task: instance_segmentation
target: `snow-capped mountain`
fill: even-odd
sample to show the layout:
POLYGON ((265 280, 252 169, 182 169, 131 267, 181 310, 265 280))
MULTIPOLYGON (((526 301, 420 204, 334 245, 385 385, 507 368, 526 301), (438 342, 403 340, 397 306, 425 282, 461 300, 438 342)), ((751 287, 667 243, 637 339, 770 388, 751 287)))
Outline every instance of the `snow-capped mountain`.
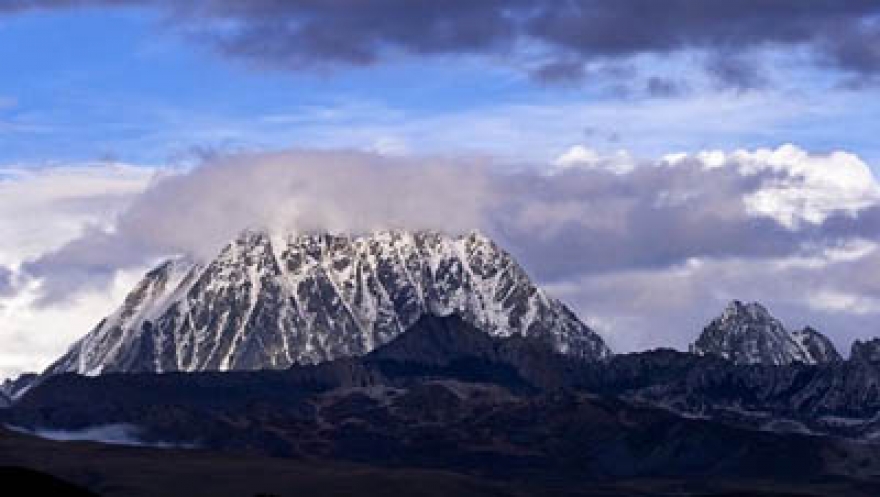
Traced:
POLYGON ((828 338, 810 327, 800 331, 790 332, 759 303, 751 303, 745 304, 739 301, 732 301, 725 309, 721 315, 710 323, 691 347, 691 352, 702 355, 716 355, 740 364, 755 364, 782 365, 797 362, 812 364, 840 361, 840 356, 828 338))
POLYGON ((70 371, 87 374, 117 371, 181 371, 283 368, 295 363, 314 363, 343 356, 364 354, 398 336, 425 314, 446 315, 455 313, 476 327, 498 337, 519 334, 542 338, 560 352, 590 359, 604 359, 611 354, 605 343, 564 305, 538 289, 512 257, 480 233, 454 237, 432 232, 387 231, 359 237, 318 234, 285 236, 249 230, 227 245, 215 259, 205 264, 181 260, 167 261, 148 273, 126 298, 122 306, 77 343, 46 372, 53 373, 70 371))

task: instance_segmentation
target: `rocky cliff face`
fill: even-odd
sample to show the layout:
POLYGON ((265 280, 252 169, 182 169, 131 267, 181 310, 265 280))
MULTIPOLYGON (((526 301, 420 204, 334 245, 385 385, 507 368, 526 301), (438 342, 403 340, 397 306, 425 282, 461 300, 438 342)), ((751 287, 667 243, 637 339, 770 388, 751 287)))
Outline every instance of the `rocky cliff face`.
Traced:
POLYGON ((810 359, 812 363, 820 363, 839 362, 843 360, 841 356, 832 343, 827 337, 809 326, 801 330, 796 330, 791 332, 791 336, 804 352, 806 356, 810 359))
POLYGON ((710 323, 691 347, 691 351, 697 354, 718 356, 740 364, 784 365, 798 362, 812 364, 840 361, 841 358, 828 338, 811 328, 791 333, 759 303, 745 303, 734 301, 729 304, 720 317, 710 323))
POLYGON ((52 373, 71 371, 89 375, 113 371, 185 371, 284 368, 296 363, 314 363, 343 356, 362 355, 395 338, 424 315, 457 314, 472 325, 495 336, 522 335, 540 339, 564 354, 595 360, 611 355, 601 338, 585 325, 566 307, 534 285, 520 266, 491 240, 477 233, 455 237, 432 232, 383 232, 360 237, 326 235, 281 236, 250 230, 226 246, 214 260, 203 264, 179 260, 166 262, 147 274, 118 311, 103 321, 48 370, 52 373))

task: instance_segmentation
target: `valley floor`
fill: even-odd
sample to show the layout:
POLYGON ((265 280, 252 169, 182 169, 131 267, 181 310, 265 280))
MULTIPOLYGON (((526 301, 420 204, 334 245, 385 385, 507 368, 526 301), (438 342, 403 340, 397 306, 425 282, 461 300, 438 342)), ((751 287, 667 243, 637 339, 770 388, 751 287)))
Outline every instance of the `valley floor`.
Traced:
MULTIPOLYGON (((642 479, 574 485, 545 482, 496 481, 447 471, 376 467, 332 461, 308 461, 257 456, 223 454, 199 450, 165 449, 115 446, 88 442, 55 442, 0 429, 0 467, 17 467, 38 470, 87 489, 103 497, 184 497, 207 496, 217 497, 290 496, 338 497, 401 496, 413 497, 470 496, 523 497, 551 495, 564 497, 683 496, 788 496, 875 496, 880 494, 880 483, 849 480, 828 481, 799 484, 752 480, 732 480, 642 479)), ((14 482, 4 481, 7 487, 14 482)))

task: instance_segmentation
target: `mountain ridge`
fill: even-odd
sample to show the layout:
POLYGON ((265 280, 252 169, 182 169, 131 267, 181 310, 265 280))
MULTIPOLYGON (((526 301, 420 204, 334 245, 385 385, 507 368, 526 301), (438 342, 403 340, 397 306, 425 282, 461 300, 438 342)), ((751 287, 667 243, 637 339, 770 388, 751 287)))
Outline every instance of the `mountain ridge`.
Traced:
POLYGON ((221 406, 232 413, 255 402, 288 397, 292 400, 307 394, 338 389, 404 388, 436 380, 495 385, 517 395, 575 392, 617 398, 624 402, 664 409, 685 417, 703 417, 743 428, 776 431, 775 425, 784 422, 812 433, 871 439, 880 437, 880 421, 876 416, 880 402, 880 363, 853 361, 785 365, 737 364, 715 355, 698 355, 665 349, 618 355, 599 363, 560 354, 542 340, 522 336, 496 337, 480 331, 456 315, 441 317, 425 315, 405 333, 362 357, 345 357, 309 366, 295 366, 283 371, 248 372, 108 373, 93 379, 72 374, 51 375, 23 395, 9 412, 32 413, 18 419, 34 421, 49 413, 62 422, 97 419, 105 423, 133 422, 139 418, 104 418, 74 413, 105 408, 107 413, 126 413, 115 404, 135 398, 149 406, 188 401, 190 397, 207 406, 221 406), (130 386, 145 381, 140 388, 130 386))
POLYGON ((818 421, 826 414, 844 414, 855 407, 865 413, 877 413, 878 396, 849 397, 838 389, 859 373, 867 380, 852 392, 870 392, 878 383, 880 368, 866 363, 779 366, 737 365, 720 358, 664 350, 616 356, 606 362, 591 362, 559 354, 542 341, 522 336, 500 337, 487 335, 456 316, 438 317, 426 315, 402 335, 365 356, 344 358, 285 370, 176 373, 110 373, 92 377, 69 374, 54 375, 25 394, 11 409, 0 410, 1 421, 33 433, 43 429, 82 431, 97 426, 136 425, 142 442, 174 441, 210 449, 297 458, 318 457, 391 466, 407 464, 509 478, 551 478, 582 482, 631 476, 686 475, 750 477, 754 476, 803 482, 804 474, 866 479, 880 473, 880 448, 854 431, 794 432, 784 427, 799 422, 784 416, 794 411, 807 413, 818 421), (778 419, 757 416, 759 420, 730 417, 737 409, 780 414, 778 419), (825 407, 800 411, 817 394, 825 396, 825 407), (720 407, 717 411, 705 410, 706 404, 720 407))

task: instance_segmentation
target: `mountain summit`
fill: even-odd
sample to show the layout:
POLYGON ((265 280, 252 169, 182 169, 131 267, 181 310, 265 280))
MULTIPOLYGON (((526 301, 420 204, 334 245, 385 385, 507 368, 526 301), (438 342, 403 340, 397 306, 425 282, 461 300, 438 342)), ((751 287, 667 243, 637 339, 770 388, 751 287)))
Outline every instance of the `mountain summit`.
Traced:
POLYGON ((387 231, 356 237, 321 234, 278 236, 261 231, 246 231, 226 246, 214 260, 204 264, 178 260, 167 261, 148 273, 117 309, 48 369, 48 373, 71 372, 98 374, 103 372, 233 370, 284 368, 297 363, 314 363, 343 356, 365 354, 401 334, 424 315, 459 315, 468 323, 495 336, 522 335, 540 339, 562 353, 595 360, 611 355, 603 341, 564 305, 537 288, 513 258, 485 236, 475 232, 464 236, 449 236, 434 232, 387 231))
POLYGON ((738 364, 757 364, 782 365, 797 362, 811 364, 841 361, 840 356, 828 338, 809 327, 791 333, 759 303, 744 303, 734 300, 726 307, 721 316, 710 323, 691 347, 691 352, 703 355, 716 355, 730 360, 738 364))

